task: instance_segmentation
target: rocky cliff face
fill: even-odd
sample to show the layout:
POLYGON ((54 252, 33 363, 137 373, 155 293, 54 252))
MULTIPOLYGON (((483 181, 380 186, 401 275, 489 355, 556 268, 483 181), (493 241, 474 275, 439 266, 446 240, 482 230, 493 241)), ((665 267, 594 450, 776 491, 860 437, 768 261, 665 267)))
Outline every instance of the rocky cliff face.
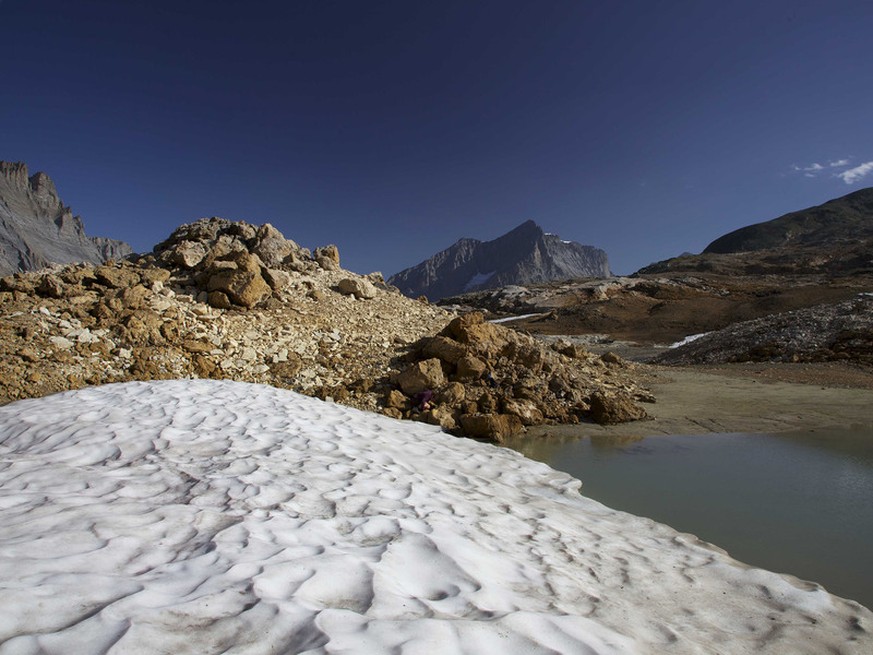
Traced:
POLYGON ((42 268, 53 263, 62 264, 76 262, 100 263, 108 259, 124 257, 132 252, 130 246, 124 242, 103 238, 86 236, 81 219, 73 215, 71 209, 63 204, 51 179, 41 171, 29 176, 26 164, 18 162, 0 162, 0 275, 42 268))
POLYGON ((389 283, 398 287, 404 294, 412 297, 424 295, 433 300, 474 290, 586 277, 608 277, 610 273, 606 253, 596 248, 562 240, 558 236, 546 233, 533 221, 528 221, 497 239, 486 242, 465 238, 420 264, 400 272, 390 278, 389 283))

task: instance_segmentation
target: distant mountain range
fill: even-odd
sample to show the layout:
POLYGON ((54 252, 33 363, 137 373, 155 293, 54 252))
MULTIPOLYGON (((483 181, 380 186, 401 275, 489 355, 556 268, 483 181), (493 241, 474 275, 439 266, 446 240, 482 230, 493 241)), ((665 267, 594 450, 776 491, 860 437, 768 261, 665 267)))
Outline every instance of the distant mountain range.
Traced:
POLYGON ((60 264, 80 262, 100 263, 108 259, 124 257, 132 252, 131 246, 121 241, 86 235, 82 221, 60 199, 54 184, 47 174, 40 171, 29 177, 27 166, 20 162, 0 162, 0 275, 39 269, 54 263, 60 264))
POLYGON ((610 273, 606 254, 603 250, 560 239, 557 235, 546 233, 534 222, 529 220, 499 238, 485 242, 465 237, 424 262, 393 275, 388 281, 409 297, 425 296, 432 301, 470 291, 514 285, 520 285, 583 277, 608 277, 610 273))
POLYGON ((640 270, 639 273, 656 273, 668 271, 705 271, 729 274, 784 273, 808 273, 851 274, 861 272, 873 272, 873 188, 866 188, 809 208, 789 213, 775 219, 750 225, 721 236, 708 245, 700 255, 685 255, 652 264, 640 270))

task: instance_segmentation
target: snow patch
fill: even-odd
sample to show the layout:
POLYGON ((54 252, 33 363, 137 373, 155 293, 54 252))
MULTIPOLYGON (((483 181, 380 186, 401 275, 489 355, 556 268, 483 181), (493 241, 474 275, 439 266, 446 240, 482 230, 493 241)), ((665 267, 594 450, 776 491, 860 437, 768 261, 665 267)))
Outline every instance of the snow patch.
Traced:
POLYGON ((463 291, 466 292, 471 290, 487 282, 497 271, 492 271, 487 273, 478 273, 471 277, 471 279, 464 285, 463 291))
POLYGON ((496 324, 503 323, 520 320, 537 316, 542 315, 542 313, 530 313, 528 314, 506 317, 498 319, 490 320, 488 322, 496 324))
POLYGON ((681 340, 674 343, 669 346, 670 349, 675 349, 693 342, 701 338, 710 334, 710 332, 706 332, 687 336, 681 340))
POLYGON ((182 380, 106 385, 0 406, 0 653, 196 653, 478 653, 699 653, 716 645, 719 653, 873 652, 871 612, 787 577, 739 565, 720 551, 658 523, 613 510, 579 495, 579 481, 507 450, 444 434, 434 427, 366 413, 267 386, 226 381, 182 380))

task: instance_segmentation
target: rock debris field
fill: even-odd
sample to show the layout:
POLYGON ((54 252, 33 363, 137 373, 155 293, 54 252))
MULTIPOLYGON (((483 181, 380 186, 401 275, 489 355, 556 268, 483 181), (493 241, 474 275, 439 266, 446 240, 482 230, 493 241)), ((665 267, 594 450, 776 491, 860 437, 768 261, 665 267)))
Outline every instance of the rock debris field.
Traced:
POLYGON ((212 378, 264 383, 392 416, 429 422, 456 433, 499 440, 530 425, 588 420, 611 424, 647 416, 639 401, 652 401, 651 395, 635 383, 634 366, 616 357, 601 357, 566 343, 547 346, 503 327, 485 324, 475 315, 460 318, 440 308, 402 296, 377 273, 362 276, 341 269, 338 250, 330 245, 309 252, 271 227, 213 218, 182 226, 148 255, 103 265, 72 265, 0 278, 0 400, 9 401, 93 385, 133 380, 212 378), (434 396, 425 408, 417 395, 426 389, 434 396))

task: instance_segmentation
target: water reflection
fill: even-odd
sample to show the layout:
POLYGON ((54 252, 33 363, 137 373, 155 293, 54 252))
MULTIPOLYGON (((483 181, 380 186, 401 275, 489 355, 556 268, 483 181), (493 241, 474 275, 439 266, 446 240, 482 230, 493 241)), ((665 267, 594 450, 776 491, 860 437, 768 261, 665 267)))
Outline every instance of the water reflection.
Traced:
POLYGON ((740 434, 616 439, 604 436, 576 440, 568 435, 510 444, 518 451, 583 480, 582 493, 617 509, 652 518, 716 544, 743 562, 819 582, 832 592, 873 607, 873 506, 873 431, 869 430, 823 431, 783 434, 777 436, 740 434))

